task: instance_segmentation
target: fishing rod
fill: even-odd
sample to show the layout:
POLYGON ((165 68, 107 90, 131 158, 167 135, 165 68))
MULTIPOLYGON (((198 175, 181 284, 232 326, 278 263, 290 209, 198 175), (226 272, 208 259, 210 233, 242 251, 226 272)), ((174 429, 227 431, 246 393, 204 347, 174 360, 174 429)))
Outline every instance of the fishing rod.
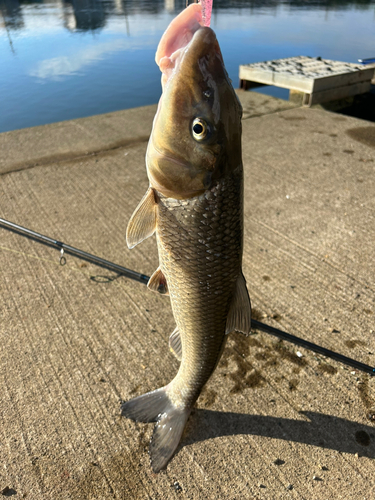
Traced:
MULTIPOLYGON (((56 248, 60 250, 60 264, 65 266, 66 260, 64 254, 65 252, 104 268, 115 271, 119 274, 147 285, 150 277, 134 271, 76 248, 54 239, 0 218, 0 226, 11 231, 29 238, 40 243, 56 248)), ((375 377, 375 368, 315 344, 253 319, 251 322, 253 328, 264 332, 314 352, 330 358, 361 371, 369 374, 375 377)))
POLYGON ((70 254, 104 268, 115 271, 119 274, 147 285, 150 277, 147 276, 114 263, 71 246, 62 242, 36 232, 11 222, 0 218, 0 225, 18 234, 23 235, 31 239, 49 246, 51 246, 60 250, 60 264, 65 266, 66 260, 64 253, 70 254))

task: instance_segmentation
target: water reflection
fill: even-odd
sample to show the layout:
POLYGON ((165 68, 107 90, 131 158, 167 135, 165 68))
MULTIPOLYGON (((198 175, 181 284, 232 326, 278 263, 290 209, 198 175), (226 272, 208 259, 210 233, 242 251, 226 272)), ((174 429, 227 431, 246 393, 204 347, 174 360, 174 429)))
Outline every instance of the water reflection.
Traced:
POLYGON ((105 27, 108 12, 105 8, 105 3, 100 0, 64 0, 63 6, 64 18, 64 26, 71 31, 82 31, 95 30, 105 27), (71 6, 73 13, 70 11, 72 10, 66 7, 69 5, 71 6))
POLYGON ((109 17, 120 16, 125 16, 126 20, 129 15, 140 14, 157 14, 165 10, 169 12, 174 12, 176 8, 175 5, 175 0, 113 0, 63 0, 63 11, 64 27, 70 31, 94 31, 104 28, 109 17))
MULTIPOLYGON (((125 9, 129 14, 144 13, 153 14, 157 14, 163 11, 165 7, 165 3, 171 3, 165 0, 157 0, 153 1, 147 0, 122 0, 122 5, 123 3, 125 9)), ((184 5, 186 4, 186 1, 181 4, 184 5)))
MULTIPOLYGON (((56 5, 62 12, 63 25, 68 31, 94 31, 103 29, 106 25, 109 17, 118 16, 128 16, 136 14, 158 14, 164 11, 175 13, 183 9, 186 3, 184 0, 62 0, 57 0, 56 5)), ((375 3, 375 0, 214 0, 213 13, 224 10, 246 10, 250 12, 259 11, 275 11, 281 6, 287 6, 291 9, 329 10, 362 9, 366 10, 375 3)), ((0 23, 0 28, 4 27, 9 30, 19 30, 25 28, 25 22, 23 18, 23 6, 30 8, 37 6, 54 4, 54 0, 33 0, 0 0, 0 10, 2 19, 0 23)))
POLYGON ((2 23, 0 20, 0 28, 2 24, 7 28, 14 30, 18 30, 24 28, 24 23, 23 19, 22 12, 19 0, 0 0, 0 10, 2 18, 2 23))
POLYGON ((164 4, 165 10, 167 10, 169 12, 174 12, 175 8, 175 0, 164 0, 164 4))
POLYGON ((28 74, 39 79, 49 79, 55 81, 60 81, 62 77, 72 75, 79 75, 89 66, 95 62, 102 60, 106 57, 115 52, 119 52, 130 47, 126 39, 120 38, 112 41, 104 42, 100 42, 94 45, 86 47, 80 50, 75 51, 75 53, 68 56, 65 55, 41 60, 28 74))

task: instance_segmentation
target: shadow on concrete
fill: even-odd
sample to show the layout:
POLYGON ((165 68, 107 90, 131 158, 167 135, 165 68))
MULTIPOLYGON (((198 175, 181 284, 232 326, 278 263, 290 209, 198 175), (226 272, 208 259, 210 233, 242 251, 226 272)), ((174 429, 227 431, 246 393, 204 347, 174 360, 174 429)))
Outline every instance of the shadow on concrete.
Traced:
POLYGON ((361 94, 350 98, 332 102, 321 105, 321 108, 330 111, 368 121, 375 122, 375 85, 372 85, 371 91, 364 94, 361 94))
POLYGON ((266 416, 214 411, 198 409, 192 415, 189 421, 187 434, 181 445, 185 445, 222 436, 229 436, 243 434, 261 436, 301 443, 352 454, 357 454, 375 459, 375 426, 365 425, 329 415, 312 412, 300 412, 301 416, 307 417, 310 421, 286 419, 266 416))

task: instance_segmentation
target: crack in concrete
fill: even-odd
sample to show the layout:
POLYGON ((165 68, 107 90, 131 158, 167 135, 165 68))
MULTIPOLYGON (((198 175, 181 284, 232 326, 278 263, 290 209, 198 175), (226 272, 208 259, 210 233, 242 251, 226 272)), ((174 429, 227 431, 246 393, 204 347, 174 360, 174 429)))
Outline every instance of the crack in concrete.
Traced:
POLYGON ((131 148, 143 143, 147 143, 149 139, 149 135, 145 136, 141 136, 137 138, 121 140, 113 143, 104 148, 83 152, 70 152, 53 155, 49 155, 32 160, 26 163, 22 162, 15 164, 7 170, 0 173, 0 178, 8 174, 22 171, 34 168, 35 167, 50 165, 63 162, 79 160, 93 156, 97 156, 104 155, 123 148, 131 148))

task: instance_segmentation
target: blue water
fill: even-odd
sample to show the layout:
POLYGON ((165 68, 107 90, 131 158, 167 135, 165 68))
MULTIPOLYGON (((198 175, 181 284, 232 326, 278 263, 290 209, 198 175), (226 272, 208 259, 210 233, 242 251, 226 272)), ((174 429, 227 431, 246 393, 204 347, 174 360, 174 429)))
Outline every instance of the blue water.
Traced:
MULTIPOLYGON (((155 50, 162 34, 170 22, 185 4, 185 0, 58 0, 40 1, 0 0, 0 132, 154 103, 158 101, 161 91, 159 70, 154 61, 155 50)), ((306 0, 292 1, 231 1, 215 0, 211 25, 216 32, 230 77, 238 86, 238 65, 264 60, 299 55, 309 55, 351 62, 375 56, 375 0, 341 1, 306 0)), ((264 86, 261 91, 287 99, 287 90, 264 86)))

